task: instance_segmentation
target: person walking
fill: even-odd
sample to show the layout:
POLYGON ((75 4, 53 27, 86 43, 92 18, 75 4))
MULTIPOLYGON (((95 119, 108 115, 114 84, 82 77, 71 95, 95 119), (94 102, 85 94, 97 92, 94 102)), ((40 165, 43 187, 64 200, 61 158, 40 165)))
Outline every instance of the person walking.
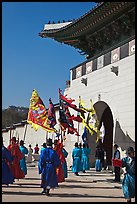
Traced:
POLYGON ((48 139, 47 142, 47 147, 41 152, 40 157, 38 163, 38 170, 40 175, 41 173, 41 186, 43 189, 42 194, 46 194, 48 197, 50 194, 50 189, 53 188, 58 187, 58 182, 56 172, 56 170, 60 164, 60 161, 58 156, 55 150, 53 150, 52 145, 52 139, 48 139))
POLYGON ((75 175, 79 176, 78 172, 82 171, 81 170, 81 150, 78 146, 78 144, 76 141, 75 146, 75 147, 72 151, 72 157, 73 161, 72 168, 72 172, 76 174, 75 175))
POLYGON ((124 173, 124 177, 122 183, 122 187, 124 196, 127 201, 127 202, 131 202, 131 198, 134 198, 135 196, 135 162, 134 149, 133 147, 129 147, 127 150, 127 156, 124 158, 122 158, 122 166, 124 173))
POLYGON ((27 175, 27 168, 25 155, 28 154, 28 149, 24 146, 24 142, 22 139, 20 142, 20 150, 24 156, 20 161, 20 166, 25 175, 27 175))
POLYGON ((25 177, 24 173, 21 168, 20 165, 20 160, 23 159, 24 156, 20 150, 19 146, 16 142, 16 137, 12 137, 11 142, 10 140, 11 144, 6 148, 11 152, 12 158, 13 156, 13 161, 11 167, 11 169, 15 179, 21 179, 25 177))
POLYGON ((34 154, 39 154, 39 148, 37 143, 34 149, 34 154))
POLYGON ((64 147, 63 146, 62 151, 64 155, 65 160, 62 165, 62 166, 64 173, 64 178, 67 178, 68 176, 67 167, 67 163, 66 159, 68 155, 68 153, 64 147))
POLYGON ((86 170, 89 170, 89 158, 88 157, 90 152, 88 147, 87 149, 85 142, 84 144, 83 142, 82 154, 81 158, 82 168, 83 173, 86 173, 86 170))
MULTIPOLYGON (((118 182, 120 182, 120 167, 118 166, 114 166, 115 178, 113 181, 118 182)), ((116 159, 120 159, 120 151, 118 149, 119 146, 116 144, 114 146, 114 157, 112 158, 116 159)))
POLYGON ((9 150, 4 146, 3 141, 3 136, 2 138, 2 184, 4 184, 8 185, 13 183, 14 181, 14 177, 12 172, 10 168, 9 169, 9 164, 10 166, 13 160, 13 158, 9 150))
POLYGON ((33 150, 31 146, 31 145, 30 143, 28 150, 27 163, 31 163, 32 161, 32 156, 33 150))
POLYGON ((54 149, 59 157, 60 161, 60 165, 59 166, 56 170, 57 177, 58 181, 58 183, 61 183, 65 181, 64 173, 63 166, 64 162, 65 164, 65 158, 63 152, 62 153, 63 144, 64 143, 60 142, 60 140, 54 140, 54 149))
POLYGON ((103 146, 98 143, 96 147, 95 154, 96 161, 95 162, 95 167, 96 171, 101 171, 102 170, 102 166, 104 158, 104 151, 102 147, 103 146))

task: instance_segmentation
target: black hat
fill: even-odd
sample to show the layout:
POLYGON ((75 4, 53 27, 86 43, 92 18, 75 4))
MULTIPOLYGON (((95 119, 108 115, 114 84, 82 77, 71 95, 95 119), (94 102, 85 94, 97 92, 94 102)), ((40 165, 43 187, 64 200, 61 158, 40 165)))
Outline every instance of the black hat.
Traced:
POLYGON ((24 141, 22 140, 20 140, 20 145, 24 145, 24 141))
POLYGON ((40 146, 46 147, 46 143, 44 143, 40 146))
POLYGON ((134 148, 132 147, 128 147, 127 152, 128 153, 134 152, 134 148))
POLYGON ((78 142, 76 142, 75 145, 75 147, 78 147, 78 142))
POLYGON ((52 139, 50 138, 48 139, 47 140, 47 144, 46 142, 47 146, 52 146, 53 142, 52 144, 52 139))
POLYGON ((54 140, 54 145, 57 145, 58 144, 58 140, 54 140))
POLYGON ((11 141, 16 142, 16 137, 12 137, 11 140, 11 141))
POLYGON ((117 148, 119 147, 118 144, 114 144, 114 147, 117 148))

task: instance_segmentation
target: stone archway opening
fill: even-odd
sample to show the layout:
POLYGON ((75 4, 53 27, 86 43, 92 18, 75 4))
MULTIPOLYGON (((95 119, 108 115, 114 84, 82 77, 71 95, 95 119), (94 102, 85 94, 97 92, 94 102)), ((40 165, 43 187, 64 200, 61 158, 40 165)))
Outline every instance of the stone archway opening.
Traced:
MULTIPOLYGON (((112 160, 113 146, 113 118, 111 110, 107 103, 106 103, 103 101, 99 101, 93 105, 96 111, 99 122, 99 128, 101 127, 102 123, 103 122, 105 130, 105 133, 103 141, 103 147, 106 153, 106 162, 109 167, 110 164, 110 166, 112 165, 111 158, 112 160)), ((94 166, 95 156, 96 139, 96 134, 92 135, 94 136, 88 136, 88 142, 91 149, 91 157, 90 161, 91 167, 94 166)))

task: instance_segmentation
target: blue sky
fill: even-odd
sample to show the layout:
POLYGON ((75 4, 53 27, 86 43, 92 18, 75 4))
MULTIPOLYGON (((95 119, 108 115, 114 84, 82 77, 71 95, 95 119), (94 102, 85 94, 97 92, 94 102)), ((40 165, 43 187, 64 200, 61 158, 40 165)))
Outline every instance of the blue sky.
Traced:
POLYGON ((71 68, 86 60, 84 56, 80 55, 74 48, 57 42, 48 38, 41 38, 38 34, 49 20, 55 22, 72 19, 76 19, 78 18, 90 10, 96 4, 93 2, 3 2, 2 5, 2 108, 6 108, 11 105, 29 107, 29 102, 33 88, 36 89, 47 108, 49 98, 51 98, 54 103, 58 103, 58 91, 59 87, 64 92, 66 80, 70 80, 70 68, 71 68))

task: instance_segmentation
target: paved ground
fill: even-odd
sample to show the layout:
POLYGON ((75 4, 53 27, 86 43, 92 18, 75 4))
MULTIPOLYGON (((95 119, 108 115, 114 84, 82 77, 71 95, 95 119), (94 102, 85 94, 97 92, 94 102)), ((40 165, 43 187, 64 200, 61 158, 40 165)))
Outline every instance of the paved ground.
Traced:
MULTIPOLYGON (((109 171, 108 170, 100 172, 96 172, 94 168, 90 170, 85 173, 80 173, 80 176, 75 176, 70 170, 68 173, 68 177, 65 182, 59 184, 59 187, 55 189, 50 191, 51 194, 49 198, 45 195, 42 195, 41 192, 42 190, 40 186, 40 175, 39 175, 36 167, 28 167, 28 174, 25 179, 16 180, 16 182, 8 187, 3 185, 2 190, 2 202, 126 202, 123 196, 123 194, 120 183, 115 183, 111 181, 114 179, 114 175, 109 171)), ((132 200, 135 202, 135 199, 132 200)))

